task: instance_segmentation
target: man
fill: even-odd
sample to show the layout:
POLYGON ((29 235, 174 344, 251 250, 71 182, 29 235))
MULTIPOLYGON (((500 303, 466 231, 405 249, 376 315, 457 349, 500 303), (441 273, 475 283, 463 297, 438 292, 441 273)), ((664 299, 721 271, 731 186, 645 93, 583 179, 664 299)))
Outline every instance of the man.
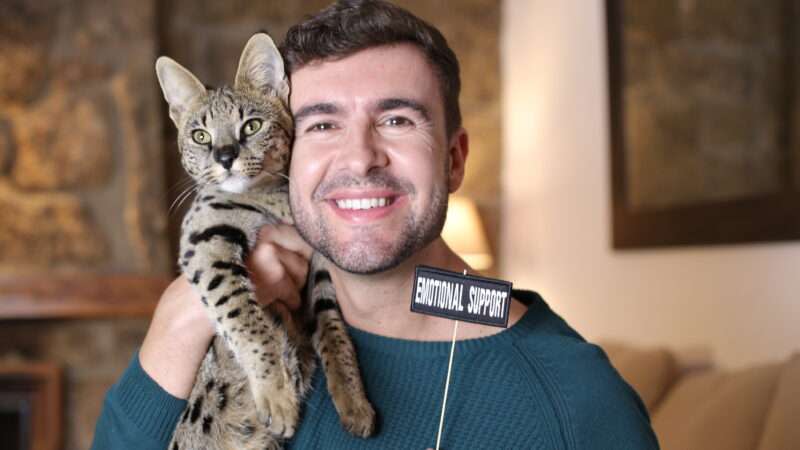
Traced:
MULTIPOLYGON (((341 308, 357 349, 367 392, 380 418, 375 436, 365 440, 349 436, 340 426, 321 373, 317 372, 299 429, 288 448, 324 448, 425 449, 435 444, 453 322, 409 312, 414 267, 420 263, 459 272, 471 269, 440 239, 449 193, 457 191, 463 179, 469 144, 458 109, 459 77, 457 60, 439 32, 404 10, 380 1, 341 1, 289 30, 283 49, 292 85, 290 104, 297 125, 290 176, 291 201, 297 229, 281 226, 264 229, 251 263, 262 302, 284 299, 294 308, 312 247, 333 261, 332 274, 341 308)), ((442 448, 649 449, 658 447, 645 410, 635 393, 621 380, 598 348, 586 343, 532 292, 515 291, 507 330, 466 323, 460 325, 442 448)), ((138 448, 164 448, 181 411, 214 329, 186 280, 178 279, 164 293, 137 359, 109 393, 94 444, 124 447, 124 442, 136 442, 138 448)))

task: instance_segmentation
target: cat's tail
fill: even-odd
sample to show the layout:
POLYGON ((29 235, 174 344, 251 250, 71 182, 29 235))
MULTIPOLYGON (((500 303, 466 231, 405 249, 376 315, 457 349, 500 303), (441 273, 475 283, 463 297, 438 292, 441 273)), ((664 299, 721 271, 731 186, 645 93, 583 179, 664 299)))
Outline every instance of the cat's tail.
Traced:
POLYGON ((306 292, 308 300, 307 304, 312 322, 316 322, 316 318, 323 312, 333 309, 339 309, 336 293, 330 273, 327 268, 327 260, 316 251, 312 256, 310 263, 309 273, 306 288, 306 292))

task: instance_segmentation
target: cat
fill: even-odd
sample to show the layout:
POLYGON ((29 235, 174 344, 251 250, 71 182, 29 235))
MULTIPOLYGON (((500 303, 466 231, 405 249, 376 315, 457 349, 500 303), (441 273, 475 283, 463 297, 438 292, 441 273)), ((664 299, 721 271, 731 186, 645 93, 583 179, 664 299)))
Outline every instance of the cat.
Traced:
POLYGON ((330 394, 345 429, 356 436, 367 437, 374 431, 375 413, 366 396, 360 376, 355 351, 343 320, 325 258, 316 253, 311 257, 306 299, 298 325, 280 320, 279 315, 258 303, 244 263, 256 240, 257 233, 264 224, 293 223, 288 200, 288 169, 294 124, 288 108, 289 87, 280 53, 269 36, 260 32, 249 39, 241 55, 233 87, 207 88, 189 71, 167 56, 156 61, 156 73, 172 119, 177 127, 182 166, 197 184, 197 195, 182 223, 178 266, 198 292, 217 332, 201 365, 186 407, 175 429, 169 449, 257 449, 280 448, 283 441, 293 435, 298 424, 301 402, 308 389, 318 355, 326 375, 330 394))

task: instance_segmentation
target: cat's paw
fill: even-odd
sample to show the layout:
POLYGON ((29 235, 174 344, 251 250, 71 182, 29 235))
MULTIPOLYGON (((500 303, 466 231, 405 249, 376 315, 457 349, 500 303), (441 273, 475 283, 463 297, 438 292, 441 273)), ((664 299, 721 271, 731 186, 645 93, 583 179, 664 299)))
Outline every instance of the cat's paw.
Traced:
POLYGON ((376 415, 374 410, 366 398, 355 398, 356 396, 343 399, 336 403, 341 422, 344 428, 351 434, 358 437, 366 438, 372 435, 375 431, 376 415))
POLYGON ((273 435, 283 439, 291 438, 295 433, 299 419, 300 397, 294 387, 293 383, 283 382, 279 384, 265 380, 258 383, 252 384, 254 398, 259 421, 267 426, 268 431, 273 435))

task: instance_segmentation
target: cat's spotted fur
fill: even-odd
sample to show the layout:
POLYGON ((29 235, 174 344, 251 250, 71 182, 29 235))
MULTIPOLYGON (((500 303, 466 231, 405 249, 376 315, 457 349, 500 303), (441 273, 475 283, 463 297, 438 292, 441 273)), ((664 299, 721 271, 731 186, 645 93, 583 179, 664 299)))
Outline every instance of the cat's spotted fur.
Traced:
POLYGON ((258 304, 244 263, 256 240, 258 231, 264 224, 291 223, 286 177, 289 161, 293 123, 287 108, 289 90, 280 56, 271 39, 263 33, 251 37, 242 54, 233 88, 206 89, 190 72, 169 58, 161 57, 155 67, 176 128, 183 166, 199 185, 196 197, 182 224, 179 264, 182 271, 200 294, 209 316, 216 324, 217 334, 200 368, 187 407, 176 429, 169 449, 258 449, 279 448, 281 440, 293 436, 299 419, 301 402, 308 389, 317 352, 328 380, 328 388, 346 430, 366 438, 374 429, 374 412, 365 395, 357 365, 355 353, 339 311, 333 286, 323 258, 315 253, 309 270, 308 299, 300 324, 308 324, 308 330, 296 330, 293 323, 283 323, 278 315, 258 304))

